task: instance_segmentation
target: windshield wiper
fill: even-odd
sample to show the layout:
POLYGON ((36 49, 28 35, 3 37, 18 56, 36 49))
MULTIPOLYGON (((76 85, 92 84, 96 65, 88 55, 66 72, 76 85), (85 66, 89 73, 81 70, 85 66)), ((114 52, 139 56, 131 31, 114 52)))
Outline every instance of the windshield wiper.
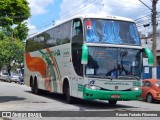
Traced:
POLYGON ((114 79, 110 76, 103 76, 103 77, 111 80, 114 79))
POLYGON ((137 79, 138 80, 140 80, 140 77, 132 75, 130 76, 133 77, 137 79))
POLYGON ((118 76, 118 78, 132 78, 133 79, 134 78, 138 80, 140 80, 140 77, 132 75, 128 75, 130 76, 118 76))
POLYGON ((99 78, 101 76, 93 75, 86 75, 86 77, 88 77, 99 78))
POLYGON ((86 75, 86 77, 90 77, 97 78, 106 78, 112 80, 112 77, 110 76, 104 76, 92 75, 86 75))

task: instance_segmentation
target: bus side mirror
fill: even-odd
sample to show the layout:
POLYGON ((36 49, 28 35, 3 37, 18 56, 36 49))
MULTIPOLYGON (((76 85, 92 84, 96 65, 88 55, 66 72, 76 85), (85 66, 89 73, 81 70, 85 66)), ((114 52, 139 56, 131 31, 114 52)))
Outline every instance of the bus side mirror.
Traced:
POLYGON ((152 51, 148 48, 144 48, 141 50, 145 52, 147 57, 148 57, 148 64, 149 66, 153 66, 153 56, 152 51))
POLYGON ((81 64, 88 64, 88 54, 89 56, 88 50, 88 46, 85 44, 83 44, 82 49, 82 55, 81 60, 81 64))

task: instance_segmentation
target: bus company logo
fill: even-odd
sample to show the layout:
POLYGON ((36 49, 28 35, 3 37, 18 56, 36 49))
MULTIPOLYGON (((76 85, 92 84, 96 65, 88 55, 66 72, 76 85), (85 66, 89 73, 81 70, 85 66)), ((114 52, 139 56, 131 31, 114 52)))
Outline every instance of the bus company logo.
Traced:
POLYGON ((60 56, 60 50, 59 49, 57 50, 52 51, 53 55, 56 56, 60 56))
POLYGON ((63 56, 65 57, 69 57, 70 54, 69 49, 65 49, 63 52, 63 56))
POLYGON ((11 112, 2 112, 2 117, 12 117, 11 112))
POLYGON ((48 58, 53 55, 56 56, 60 56, 60 50, 58 50, 60 49, 48 52, 42 53, 42 58, 48 58))

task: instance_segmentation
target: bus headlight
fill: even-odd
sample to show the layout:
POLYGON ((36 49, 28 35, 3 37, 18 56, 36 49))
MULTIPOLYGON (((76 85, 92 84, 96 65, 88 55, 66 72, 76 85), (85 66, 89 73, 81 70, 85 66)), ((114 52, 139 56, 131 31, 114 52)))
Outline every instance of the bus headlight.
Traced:
POLYGON ((100 90, 101 88, 97 86, 91 85, 86 85, 86 89, 87 88, 94 90, 100 90))
POLYGON ((132 91, 141 90, 141 88, 139 87, 135 87, 131 88, 132 91))

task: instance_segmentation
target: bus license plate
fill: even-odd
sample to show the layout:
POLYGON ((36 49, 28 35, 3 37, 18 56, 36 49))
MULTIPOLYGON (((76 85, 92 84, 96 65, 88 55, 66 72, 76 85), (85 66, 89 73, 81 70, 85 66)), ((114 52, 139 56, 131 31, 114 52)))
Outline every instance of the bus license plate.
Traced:
POLYGON ((120 95, 112 95, 111 98, 120 98, 120 95))

